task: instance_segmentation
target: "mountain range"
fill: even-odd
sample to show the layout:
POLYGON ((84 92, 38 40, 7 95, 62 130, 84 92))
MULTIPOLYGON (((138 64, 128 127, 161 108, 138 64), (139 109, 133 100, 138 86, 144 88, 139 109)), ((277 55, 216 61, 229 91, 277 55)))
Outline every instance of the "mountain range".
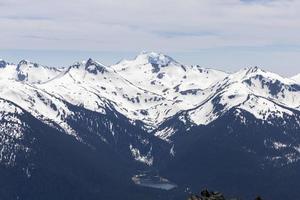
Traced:
POLYGON ((68 67, 49 67, 24 60, 15 65, 0 59, 0 199, 127 199, 184 199, 189 192, 205 187, 221 190, 227 195, 241 197, 246 199, 259 194, 273 200, 285 199, 290 200, 299 199, 300 175, 300 74, 289 78, 251 66, 232 73, 195 66, 184 65, 167 55, 153 52, 143 52, 131 60, 123 60, 114 65, 107 66, 91 59, 75 63, 68 67), (154 188, 156 177, 160 180, 177 186, 169 190, 154 188), (152 182, 147 188, 141 183, 152 182), (147 177, 135 181, 137 177, 147 177))

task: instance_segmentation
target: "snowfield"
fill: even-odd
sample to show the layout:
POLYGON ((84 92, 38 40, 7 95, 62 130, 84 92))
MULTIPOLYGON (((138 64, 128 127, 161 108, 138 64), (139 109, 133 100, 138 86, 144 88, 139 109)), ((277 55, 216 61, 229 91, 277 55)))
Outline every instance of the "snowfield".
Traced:
MULTIPOLYGON (((3 60, 0 61, 0 94, 2 99, 13 102, 45 123, 62 129, 68 134, 76 136, 76 131, 67 123, 66 118, 73 115, 67 104, 81 106, 89 110, 105 114, 107 106, 111 106, 116 110, 127 117, 133 124, 140 120, 143 124, 144 128, 150 132, 171 117, 185 111, 188 121, 196 125, 206 125, 217 119, 229 110, 233 108, 244 110, 252 114, 258 119, 267 120, 271 117, 276 118, 281 118, 285 115, 293 115, 293 110, 300 111, 300 94, 299 75, 291 78, 285 78, 273 73, 262 70, 256 67, 246 68, 234 73, 227 73, 217 70, 202 68, 198 66, 188 66, 180 63, 168 56, 160 53, 150 52, 143 52, 132 60, 123 60, 115 65, 107 66, 91 59, 77 63, 65 68, 57 68, 49 67, 23 60, 17 65, 8 63, 3 60)), ((172 127, 154 134, 166 141, 172 134, 172 127)))

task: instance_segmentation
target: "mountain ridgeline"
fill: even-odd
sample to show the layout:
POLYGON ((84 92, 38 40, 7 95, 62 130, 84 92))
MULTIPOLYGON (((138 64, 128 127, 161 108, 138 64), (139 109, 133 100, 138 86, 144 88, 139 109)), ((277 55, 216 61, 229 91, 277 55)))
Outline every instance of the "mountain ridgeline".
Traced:
POLYGON ((91 59, 63 68, 49 67, 24 60, 15 65, 0 59, 0 199, 20 199, 24 200, 47 199, 136 199, 175 200, 186 199, 190 193, 204 187, 223 191, 225 196, 232 196, 247 200, 261 193, 265 199, 279 200, 284 199, 289 200, 300 199, 300 120, 300 82, 299 75, 289 78, 265 71, 257 67, 244 68, 234 73, 228 73, 216 70, 182 64, 170 57, 159 53, 142 53, 132 60, 123 60, 115 65, 107 66, 91 59))

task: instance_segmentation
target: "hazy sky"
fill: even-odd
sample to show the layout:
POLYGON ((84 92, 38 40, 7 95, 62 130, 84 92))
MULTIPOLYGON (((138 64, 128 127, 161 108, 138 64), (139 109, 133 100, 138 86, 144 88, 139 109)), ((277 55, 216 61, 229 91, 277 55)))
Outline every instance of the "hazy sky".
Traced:
POLYGON ((112 64, 123 58, 132 58, 142 50, 162 52, 168 54, 184 64, 198 64, 205 67, 210 67, 230 71, 234 71, 240 68, 254 65, 288 76, 293 74, 300 73, 300 0, 294 0, 7 0, 0 2, 0 57, 11 62, 16 62, 23 58, 51 66, 72 64, 73 62, 91 57, 106 64, 112 64))

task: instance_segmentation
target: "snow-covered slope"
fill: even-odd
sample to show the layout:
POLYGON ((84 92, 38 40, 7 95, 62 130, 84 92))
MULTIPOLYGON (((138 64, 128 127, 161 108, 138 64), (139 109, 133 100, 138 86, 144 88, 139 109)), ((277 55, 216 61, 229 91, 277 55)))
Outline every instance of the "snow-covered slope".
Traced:
MULTIPOLYGON (((245 120, 240 111, 245 111, 251 114, 257 118, 271 124, 275 122, 279 118, 284 120, 288 117, 293 117, 295 112, 300 110, 300 86, 293 80, 285 78, 273 73, 267 72, 256 67, 252 67, 243 69, 235 73, 231 74, 208 89, 206 91, 208 95, 204 100, 200 100, 198 104, 194 107, 183 111, 179 118, 187 127, 188 130, 189 126, 207 125, 224 115, 232 109, 236 109, 236 114, 240 119, 242 123, 246 121, 245 120)), ((167 140, 177 131, 169 127, 157 130, 155 135, 164 139, 167 140)), ((296 119, 299 126, 300 124, 300 119, 296 119)))
MULTIPOLYGON (((256 67, 246 68, 231 74, 216 70, 202 68, 198 66, 187 66, 164 54, 151 52, 140 53, 134 60, 124 60, 115 65, 107 66, 91 59, 76 63, 69 67, 59 69, 47 67, 23 60, 17 66, 1 60, 0 65, 0 94, 2 98, 16 103, 34 116, 48 124, 54 124, 72 135, 76 135, 76 131, 69 126, 65 119, 73 113, 68 109, 67 104, 81 106, 89 110, 105 114, 107 107, 111 107, 128 118, 134 124, 140 121, 144 129, 151 131, 158 127, 168 119, 181 112, 187 113, 181 120, 187 120, 196 125, 207 125, 231 109, 235 108, 244 110, 263 120, 268 120, 269 116, 282 117, 286 114, 293 115, 293 110, 300 110, 300 87, 295 78, 288 79, 273 73, 262 70, 256 67)), ((173 133, 170 129, 167 135, 173 133)), ((160 137, 160 133, 155 134, 160 137)))
POLYGON ((17 69, 16 65, 10 64, 2 60, 0 62, 0 79, 3 80, 16 80, 17 76, 17 72, 16 67, 17 69))
POLYGON ((52 79, 56 76, 60 74, 61 72, 62 71, 57 68, 44 66, 24 60, 22 60, 17 66, 16 71, 17 69, 17 80, 22 81, 26 81, 30 83, 42 83, 46 81, 48 81, 52 79))
POLYGON ((61 69, 39 65, 39 64, 24 60, 20 61, 18 65, 8 63, 3 60, 0 60, 0 79, 7 79, 19 81, 24 81, 28 83, 34 84, 35 83, 40 83, 51 80, 52 79, 61 73, 61 69))
POLYGON ((65 70, 65 72, 50 81, 35 86, 40 89, 48 92, 75 105, 81 105, 90 110, 105 113, 105 103, 113 104, 115 109, 126 116, 133 121, 140 120, 149 128, 155 128, 166 119, 183 110, 192 108, 209 96, 210 92, 209 86, 225 77, 225 73, 212 70, 202 69, 198 67, 185 67, 167 56, 160 54, 150 53, 140 55, 133 61, 127 65, 129 71, 120 69, 121 64, 109 67, 90 59, 87 61, 76 63, 65 70), (165 77, 160 77, 155 70, 163 71, 165 77), (159 81, 160 86, 153 84, 153 81, 159 81), (143 77, 139 80, 137 77, 143 77), (152 66, 155 65, 156 69, 152 66))
POLYGON ((160 122, 164 119, 165 115, 159 113, 172 106, 173 101, 167 99, 161 95, 152 92, 141 88, 131 83, 117 73, 110 67, 105 66, 90 59, 89 61, 77 63, 71 66, 62 74, 53 80, 45 83, 37 85, 37 87, 71 103, 75 105, 80 105, 90 110, 105 113, 105 106, 107 103, 112 104, 115 108, 117 110, 132 120, 141 120, 152 126, 160 122))
POLYGON ((31 114, 38 119, 51 126, 55 127, 59 127, 67 133, 76 136, 74 131, 70 128, 65 119, 72 114, 69 110, 64 101, 52 95, 47 92, 40 90, 34 86, 26 83, 13 80, 0 80, 0 96, 4 99, 14 103, 30 113, 31 114))
POLYGON ((292 77, 290 78, 300 84, 300 74, 297 75, 292 77))
POLYGON ((142 88, 164 96, 169 99, 178 99, 176 98, 184 99, 185 95, 202 93, 200 92, 208 88, 217 82, 225 78, 228 74, 220 71, 209 69, 205 69, 198 66, 187 66, 179 63, 172 58, 160 53, 149 52, 151 53, 142 53, 133 60, 124 60, 116 65, 112 66, 120 75, 128 80, 132 83, 142 88))
POLYGON ((293 80, 283 78, 276 74, 264 71, 256 67, 251 68, 247 68, 230 75, 225 79, 214 86, 214 91, 216 91, 210 99, 202 104, 196 109, 190 111, 191 120, 198 124, 207 124, 216 119, 227 111, 234 107, 243 109, 251 113, 259 119, 268 120, 268 116, 273 115, 280 117, 285 113, 289 115, 294 114, 288 109, 300 110, 300 86, 296 84, 293 80))

